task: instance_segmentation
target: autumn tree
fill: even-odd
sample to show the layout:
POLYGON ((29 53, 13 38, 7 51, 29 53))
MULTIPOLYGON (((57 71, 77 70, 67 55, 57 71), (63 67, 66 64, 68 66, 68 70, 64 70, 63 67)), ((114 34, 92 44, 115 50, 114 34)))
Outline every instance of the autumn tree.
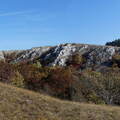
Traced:
POLYGON ((52 90, 54 91, 57 96, 60 96, 65 98, 70 97, 70 92, 72 85, 73 79, 73 75, 71 70, 70 67, 63 68, 59 67, 55 67, 57 68, 52 69, 49 74, 47 81, 52 90))
POLYGON ((8 83, 9 83, 11 78, 14 74, 14 67, 10 64, 4 61, 0 61, 0 81, 2 81, 8 83))
POLYGON ((84 64, 86 60, 84 56, 78 53, 75 53, 71 56, 70 57, 67 62, 68 67, 69 66, 72 66, 77 69, 81 68, 83 64, 84 64))

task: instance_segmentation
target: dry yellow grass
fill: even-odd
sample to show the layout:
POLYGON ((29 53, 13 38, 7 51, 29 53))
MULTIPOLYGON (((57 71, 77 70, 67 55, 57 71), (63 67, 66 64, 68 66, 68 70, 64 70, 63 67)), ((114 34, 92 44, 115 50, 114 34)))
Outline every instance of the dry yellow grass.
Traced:
POLYGON ((120 107, 102 106, 86 104, 82 104, 73 102, 63 101, 47 96, 43 95, 38 94, 40 93, 35 93, 30 91, 17 88, 7 85, 0 83, 0 120, 119 120, 120 118, 120 107))

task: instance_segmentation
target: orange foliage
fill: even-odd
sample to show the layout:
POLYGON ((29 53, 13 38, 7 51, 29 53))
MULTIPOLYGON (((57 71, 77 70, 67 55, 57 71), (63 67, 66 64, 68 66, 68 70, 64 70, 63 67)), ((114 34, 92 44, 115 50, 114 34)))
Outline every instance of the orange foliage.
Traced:
POLYGON ((48 77, 48 83, 52 90, 59 94, 62 93, 68 92, 65 90, 68 90, 71 86, 73 81, 73 77, 72 72, 70 68, 64 68, 58 67, 52 70, 51 71, 48 77))

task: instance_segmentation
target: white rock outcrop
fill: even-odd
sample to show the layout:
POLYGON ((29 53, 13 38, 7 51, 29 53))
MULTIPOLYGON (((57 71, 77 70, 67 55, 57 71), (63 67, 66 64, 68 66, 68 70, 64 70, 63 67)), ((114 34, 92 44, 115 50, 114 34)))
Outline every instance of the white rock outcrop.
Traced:
POLYGON ((90 45, 82 44, 62 44, 57 46, 51 47, 41 47, 33 48, 28 50, 18 51, 1 51, 0 54, 0 59, 5 59, 5 54, 9 53, 10 54, 14 52, 18 53, 17 54, 17 58, 15 58, 14 62, 19 62, 24 60, 28 60, 28 59, 32 60, 37 57, 45 61, 48 61, 48 65, 51 66, 59 65, 61 66, 65 66, 67 61, 71 55, 75 53, 75 52, 79 52, 80 54, 85 56, 87 61, 86 62, 86 66, 100 65, 112 59, 112 56, 116 53, 120 53, 120 49, 119 47, 101 46, 90 45))

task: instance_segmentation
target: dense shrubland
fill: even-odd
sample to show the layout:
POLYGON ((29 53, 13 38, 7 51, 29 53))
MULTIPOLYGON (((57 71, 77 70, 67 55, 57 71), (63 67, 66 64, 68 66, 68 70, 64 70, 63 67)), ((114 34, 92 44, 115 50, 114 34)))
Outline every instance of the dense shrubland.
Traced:
POLYGON ((33 61, 27 60, 23 62, 15 63, 11 63, 12 56, 8 56, 9 60, 5 61, 0 61, 0 81, 9 84, 19 87, 32 90, 39 92, 43 92, 52 96, 58 97, 59 98, 64 99, 81 102, 85 102, 99 104, 115 104, 120 105, 120 56, 118 55, 113 56, 112 62, 112 66, 110 67, 106 70, 108 72, 98 72, 94 70, 88 69, 83 69, 83 68, 85 61, 85 57, 82 56, 77 53, 72 56, 71 57, 68 62, 66 67, 62 67, 58 66, 53 67, 43 66, 37 58, 33 61))

